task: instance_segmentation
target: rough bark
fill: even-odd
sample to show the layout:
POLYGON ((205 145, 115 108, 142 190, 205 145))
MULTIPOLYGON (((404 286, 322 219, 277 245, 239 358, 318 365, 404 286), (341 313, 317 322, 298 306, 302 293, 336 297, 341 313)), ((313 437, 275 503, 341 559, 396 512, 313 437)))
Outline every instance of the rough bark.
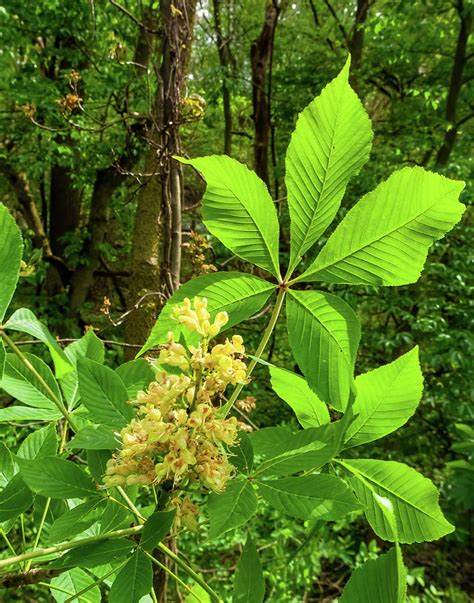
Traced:
POLYGON ((109 219, 110 201, 115 191, 126 177, 114 167, 108 167, 97 172, 97 174, 91 199, 88 227, 89 237, 83 253, 88 260, 86 265, 78 269, 74 274, 71 280, 70 293, 70 307, 73 312, 79 312, 86 301, 94 280, 94 273, 101 265, 100 247, 106 240, 109 219))
POLYGON ((268 94, 268 74, 272 58, 275 33, 279 15, 285 2, 280 2, 272 0, 266 4, 264 24, 259 36, 253 43, 251 47, 251 61, 252 81, 253 119, 255 128, 254 149, 254 163, 255 171, 265 183, 269 186, 269 172, 268 165, 271 128, 271 100, 268 94))
POLYGON ((351 65, 349 79, 351 85, 355 91, 359 92, 359 83, 358 74, 361 68, 364 39, 364 25, 367 18, 369 8, 372 3, 368 0, 358 0, 354 25, 348 44, 348 49, 351 55, 351 65))
POLYGON ((156 40, 155 52, 159 53, 161 60, 156 68, 158 83, 151 119, 151 128, 147 137, 149 144, 145 161, 145 182, 138 195, 134 230, 129 305, 133 307, 140 298, 146 297, 126 323, 126 340, 130 343, 143 344, 155 320, 162 297, 172 294, 179 285, 181 260, 181 219, 183 202, 181 165, 172 159, 172 155, 180 154, 179 119, 182 87, 191 43, 196 1, 177 1, 161 0, 160 5, 160 15, 162 31, 161 40, 156 40))
MULTIPOLYGON (((466 11, 464 5, 463 0, 460 0, 457 5, 460 22, 460 26, 457 39, 446 105, 446 118, 450 125, 445 133, 443 142, 438 151, 436 159, 436 165, 446 165, 454 147, 458 132, 459 124, 457 120, 458 104, 462 89, 464 68, 467 62, 466 53, 469 36, 471 31, 473 18, 472 13, 466 11)), ((459 120, 463 122, 467 120, 459 120)))
POLYGON ((223 32, 221 14, 221 0, 213 0, 214 25, 216 37, 216 41, 220 64, 222 72, 222 91, 224 122, 224 154, 231 155, 232 145, 232 125, 233 121, 232 117, 231 96, 229 85, 230 69, 232 60, 231 56, 229 35, 225 36, 223 32))

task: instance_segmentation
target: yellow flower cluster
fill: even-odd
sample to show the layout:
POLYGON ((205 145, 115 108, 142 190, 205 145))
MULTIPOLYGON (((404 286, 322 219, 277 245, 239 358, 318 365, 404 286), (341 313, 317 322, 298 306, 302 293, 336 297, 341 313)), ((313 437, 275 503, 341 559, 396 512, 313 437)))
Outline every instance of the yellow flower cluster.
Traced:
MULTIPOLYGON (((137 416, 121 431, 122 447, 108 463, 104 483, 108 487, 136 484, 157 484, 167 481, 176 489, 181 485, 195 483, 217 492, 223 491, 233 471, 223 445, 236 444, 238 423, 235 417, 224 419, 219 416, 219 404, 228 385, 247 383, 247 367, 242 358, 246 355, 242 337, 235 336, 209 348, 209 342, 228 321, 227 313, 221 312, 211 321, 206 299, 195 298, 193 305, 188 298, 174 310, 175 319, 188 330, 198 333, 201 337, 199 346, 185 346, 177 342, 171 331, 155 363, 158 372, 155 379, 144 392, 137 395, 137 416)), ((178 499, 171 503, 178 509, 177 519, 189 528, 192 524, 193 505, 189 499, 178 499)))

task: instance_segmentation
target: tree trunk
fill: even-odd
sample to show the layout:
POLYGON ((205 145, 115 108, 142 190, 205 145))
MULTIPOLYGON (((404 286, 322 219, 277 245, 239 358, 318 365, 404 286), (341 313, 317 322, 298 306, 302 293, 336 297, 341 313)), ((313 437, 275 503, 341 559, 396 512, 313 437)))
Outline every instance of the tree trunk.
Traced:
POLYGON ((269 187, 269 171, 268 167, 270 134, 271 130, 271 101, 267 92, 267 76, 272 58, 275 33, 279 15, 284 3, 272 0, 267 2, 263 27, 259 36, 253 43, 251 47, 251 63, 252 79, 253 119, 255 127, 254 150, 254 159, 255 171, 269 187))
POLYGON ((125 178, 115 167, 108 167, 97 172, 90 204, 90 213, 88 223, 89 238, 83 253, 87 259, 87 264, 76 271, 71 279, 70 296, 70 307, 73 312, 79 312, 87 300, 89 293, 94 281, 94 273, 100 266, 100 249, 106 238, 109 220, 109 211, 112 195, 125 178))
POLYGON ((182 86, 191 43, 196 1, 182 1, 160 0, 160 13, 162 30, 161 49, 161 63, 157 72, 159 80, 151 118, 152 126, 148 138, 150 145, 147 151, 145 163, 146 182, 138 195, 134 230, 130 290, 130 306, 139 305, 126 321, 126 339, 129 343, 140 344, 144 343, 156 318, 162 297, 171 294, 179 287, 181 259, 181 220, 183 200, 181 165, 172 159, 172 155, 180 154, 179 120, 182 86))
POLYGON ((464 12, 463 0, 460 0, 457 7, 460 19, 460 27, 457 40, 448 93, 446 107, 446 118, 450 125, 446 131, 443 142, 437 153, 436 162, 437 165, 445 165, 447 164, 455 143, 458 131, 457 114, 458 101, 460 96, 463 83, 463 73, 466 62, 466 52, 468 40, 472 27, 472 14, 464 12))
POLYGON ((354 25, 351 36, 348 43, 348 49, 351 55, 351 64, 349 80, 353 88, 357 93, 359 90, 359 86, 358 73, 360 70, 361 65, 364 39, 364 25, 367 18, 370 2, 369 0, 358 0, 354 25))
POLYGON ((214 22, 216 37, 216 41, 220 64, 222 71, 222 92, 224 119, 224 154, 231 155, 232 145, 232 119, 231 96, 229 85, 231 59, 229 41, 229 37, 223 34, 221 18, 221 0, 213 0, 214 22))

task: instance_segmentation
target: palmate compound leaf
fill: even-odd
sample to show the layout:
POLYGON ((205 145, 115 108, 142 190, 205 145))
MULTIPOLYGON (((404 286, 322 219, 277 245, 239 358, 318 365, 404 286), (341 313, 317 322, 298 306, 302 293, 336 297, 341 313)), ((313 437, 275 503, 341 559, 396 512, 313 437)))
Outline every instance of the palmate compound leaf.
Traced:
POLYGON ((399 542, 408 544, 436 540, 453 531, 454 527, 445 518, 438 504, 438 491, 432 482, 407 465, 393 461, 387 461, 368 459, 352 459, 339 462, 352 475, 350 482, 358 499, 364 506, 367 519, 375 533, 381 538, 395 542, 394 530, 380 505, 380 496, 391 502, 397 528, 399 542))
POLYGON ((265 584, 260 560, 254 543, 249 533, 238 563, 234 577, 234 585, 232 603, 260 603, 264 600, 265 592, 265 584))
POLYGON ((274 392, 292 408, 303 428, 316 427, 328 423, 330 419, 327 405, 319 399, 317 395, 311 389, 304 378, 288 370, 280 368, 270 365, 269 369, 271 380, 271 385, 274 392))
POLYGON ((272 507, 291 516, 303 519, 312 519, 335 520, 350 512, 360 510, 361 506, 348 487, 341 479, 333 475, 321 474, 315 474, 299 477, 289 477, 276 480, 258 481, 259 492, 272 507))
POLYGON ((360 338, 360 324, 356 314, 343 300, 336 296, 318 291, 299 291, 289 290, 287 298, 287 323, 290 344, 295 358, 309 385, 323 401, 342 411, 346 408, 350 393, 354 388, 353 372, 356 354, 360 338))
POLYGON ((356 94, 348 84, 350 57, 337 77, 324 88, 321 94, 306 107, 299 117, 286 154, 286 174, 285 179, 288 195, 288 203, 291 221, 291 254, 290 267, 294 268, 303 254, 315 243, 334 218, 339 207, 348 182, 360 169, 368 159, 373 135, 369 118, 356 94))
POLYGON ((180 162, 191 165, 203 175, 207 185, 203 200, 203 220, 208 230, 220 240, 229 249, 241 258, 266 270, 278 278, 280 274, 278 258, 279 238, 279 225, 275 206, 264 182, 243 164, 225 155, 214 155, 190 160, 177 158, 180 162))
POLYGON ((21 235, 18 226, 6 207, 0 202, 0 310, 0 323, 2 322, 13 295, 18 281, 23 250, 23 244, 21 235))
POLYGON ((173 307, 183 301, 186 297, 191 299, 196 296, 208 299, 208 309, 213 318, 219 311, 226 311, 229 316, 229 321, 222 330, 227 329, 250 317, 261 309, 275 289, 274 285, 252 275, 236 272, 217 272, 219 273, 208 274, 195 278, 181 286, 177 292, 170 298, 162 310, 145 344, 138 355, 142 354, 151 348, 166 341, 167 333, 171 331, 177 336, 182 328, 173 318, 173 307))
POLYGON ((335 230, 313 263, 296 281, 324 281, 334 283, 385 285, 402 285, 416 282, 420 276, 430 245, 445 235, 460 219, 466 207, 457 200, 464 187, 464 182, 454 181, 416 166, 396 171, 373 191, 364 196, 348 213, 335 230))
POLYGON ((358 376, 355 381, 357 393, 353 408, 353 412, 356 417, 347 430, 345 448, 357 446, 380 438, 394 431, 403 425, 414 413, 422 396, 423 386, 423 378, 419 362, 418 346, 390 363, 367 373, 358 376))

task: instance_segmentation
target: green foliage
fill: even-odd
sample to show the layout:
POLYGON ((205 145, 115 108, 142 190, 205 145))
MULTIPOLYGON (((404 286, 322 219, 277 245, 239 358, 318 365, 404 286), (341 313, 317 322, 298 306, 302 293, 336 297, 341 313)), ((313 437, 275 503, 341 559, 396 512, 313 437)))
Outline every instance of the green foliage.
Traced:
MULTIPOLYGON (((407 465, 390 460, 350 458, 351 449, 389 435, 408 421, 420 402, 423 382, 417 347, 374 370, 354 376, 361 331, 358 315, 332 285, 396 285, 417 282, 431 244, 440 238, 461 218, 463 207, 457 200, 464 185, 416 167, 397 171, 346 214, 315 259, 303 258, 334 219, 349 181, 368 159, 372 137, 369 119, 348 82, 349 61, 339 75, 301 115, 287 153, 287 182, 291 240, 288 274, 282 279, 279 266, 289 262, 285 253, 279 255, 279 219, 266 185, 244 165, 224 155, 185 160, 204 176, 207 186, 203 204, 204 223, 231 253, 275 276, 273 283, 242 272, 208 274, 189 281, 168 300, 139 355, 158 347, 168 352, 167 333, 172 330, 177 340, 184 333, 173 319, 173 307, 187 297, 206 297, 212 319, 221 311, 231 315, 226 328, 235 327, 261 311, 273 293, 277 294, 269 320, 248 369, 248 376, 258 364, 285 308, 287 333, 292 354, 304 377, 269 364, 272 388, 294 412, 302 428, 295 431, 279 425, 256 430, 227 451, 223 438, 208 437, 221 446, 219 464, 229 456, 237 471, 223 492, 208 493, 194 478, 180 482, 176 471, 154 486, 162 457, 150 468, 138 454, 133 480, 123 487, 104 487, 103 477, 112 454, 126 435, 139 450, 152 431, 142 433, 132 400, 155 379, 161 363, 137 359, 113 370, 104 364, 104 346, 91 331, 63 350, 31 310, 18 309, 0 329, 3 341, 15 352, 6 356, 1 388, 24 405, 0 409, 0 421, 41 420, 50 424, 26 436, 14 456, 0 446, 0 523, 11 521, 34 505, 35 540, 32 549, 19 558, 27 563, 51 555, 48 569, 68 569, 50 581, 51 592, 58 601, 64 595, 99 601, 101 583, 112 603, 134 603, 153 593, 153 563, 166 572, 172 571, 156 557, 156 550, 174 561, 181 574, 169 573, 179 586, 206 593, 203 600, 222 600, 185 559, 162 543, 169 533, 178 538, 186 521, 184 507, 169 511, 179 493, 186 492, 188 509, 207 501, 210 541, 237 537, 243 525, 283 514, 288 531, 306 528, 294 558, 329 522, 352 521, 365 517, 377 536, 396 545, 376 560, 368 559, 347 583, 341 601, 404 601, 405 571, 399 543, 431 542, 455 530, 442 513, 435 484, 407 465), (46 362, 30 353, 21 351, 7 335, 8 330, 26 332, 45 344, 55 365, 57 381, 46 362), (332 292, 299 288, 302 282, 324 281, 332 292), (136 485, 151 470, 153 486, 145 491, 136 485), (54 545, 43 551, 38 547, 43 531, 54 545), (297 268, 303 273, 290 280, 297 268)), ((249 534, 237 565, 233 585, 233 602, 261 603, 266 595, 265 579, 256 545, 249 534)), ((22 239, 10 216, 0 207, 0 225, 6 225, 0 252, 6 287, 0 308, 4 315, 18 277, 22 239)), ((221 399, 220 419, 235 411, 245 379, 221 399)), ((180 411, 167 411, 167 420, 181 424, 180 411)), ((192 526, 205 535, 207 528, 193 518, 192 526)), ((198 409, 195 393, 183 405, 198 409)), ((0 568, 17 562, 0 558, 0 568)), ((180 378, 179 362, 170 376, 180 378)), ((199 381, 203 367, 192 367, 199 381)), ((181 442, 169 454, 182 453, 181 442)), ((170 434, 152 434, 158 441, 170 434)))
POLYGON ((6 207, 0 203, 0 233, 2 233, 2 238, 0 244, 0 280, 2 284, 0 295, 0 324, 3 320, 7 309, 9 305, 18 281, 23 249, 23 242, 18 228, 13 218, 6 207))

